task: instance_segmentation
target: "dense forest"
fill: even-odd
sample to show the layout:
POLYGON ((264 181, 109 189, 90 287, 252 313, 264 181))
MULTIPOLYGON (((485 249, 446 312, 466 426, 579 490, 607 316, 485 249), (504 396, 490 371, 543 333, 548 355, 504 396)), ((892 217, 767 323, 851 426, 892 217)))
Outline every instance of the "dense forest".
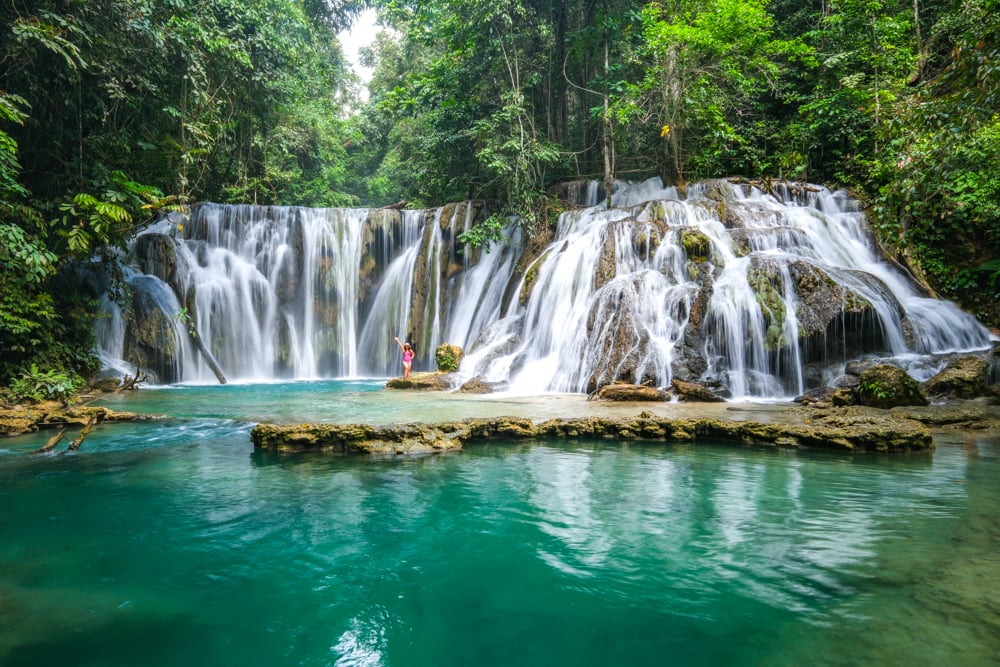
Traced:
MULTIPOLYGON (((93 371, 93 297, 76 271, 81 262, 103 261, 113 273, 117 248, 154 216, 199 201, 320 206, 382 206, 402 199, 419 208, 469 198, 496 198, 525 225, 546 224, 551 184, 582 178, 634 180, 657 175, 676 185, 720 176, 804 180, 848 189, 865 203, 879 239, 943 296, 954 299, 992 326, 1000 325, 1000 17, 996 0, 599 0, 595 1, 479 0, 12 0, 0 6, 0 343, 0 380, 16 396, 68 394, 93 371), (367 85, 352 72, 336 36, 364 9, 375 9, 384 28, 362 56, 375 73, 367 85)), ((499 233, 489 223, 472 235, 482 241, 499 233)))

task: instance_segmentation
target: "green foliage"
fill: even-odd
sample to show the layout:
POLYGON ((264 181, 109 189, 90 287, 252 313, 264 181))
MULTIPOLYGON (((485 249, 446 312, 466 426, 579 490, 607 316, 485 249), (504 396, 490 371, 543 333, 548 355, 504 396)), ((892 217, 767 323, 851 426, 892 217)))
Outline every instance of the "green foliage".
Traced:
POLYGON ((31 364, 27 369, 23 370, 17 378, 12 381, 6 391, 6 400, 13 403, 26 402, 39 402, 43 400, 58 400, 65 401, 69 399, 83 386, 84 382, 79 376, 73 373, 55 369, 40 370, 36 364, 31 364))
POLYGON ((948 60, 943 60, 940 72, 915 91, 889 118, 884 132, 888 140, 882 159, 872 162, 872 178, 878 189, 871 199, 879 233, 884 240, 905 250, 936 290, 964 304, 986 322, 1000 325, 1000 173, 986 166, 1000 163, 1000 116, 996 111, 1000 102, 1000 46, 990 39, 1000 30, 1000 19, 983 4, 972 2, 942 16, 933 30, 937 39, 955 44, 948 60))
POLYGON ((459 242, 470 245, 475 248, 483 247, 488 253, 492 243, 501 243, 505 238, 505 231, 514 224, 510 217, 500 214, 494 214, 458 235, 459 242))
POLYGON ((458 360, 454 353, 454 349, 448 345, 439 345, 435 353, 436 367, 438 371, 448 373, 458 371, 458 360))
POLYGON ((14 380, 24 368, 67 368, 84 375, 93 367, 90 296, 82 295, 76 265, 125 241, 158 212, 195 200, 328 206, 383 205, 405 199, 414 207, 477 197, 499 200, 501 209, 462 238, 475 246, 499 242, 512 219, 529 230, 545 223, 547 187, 575 178, 636 179, 658 174, 674 181, 730 175, 800 178, 851 187, 870 201, 881 239, 900 247, 936 288, 1000 326, 1000 178, 990 166, 1000 163, 1000 26, 994 0, 835 0, 818 4, 781 0, 620 0, 549 2, 530 0, 426 0, 419 3, 297 0, 119 0, 72 2, 14 0, 0 9, 0 272, 0 381, 14 380), (373 5, 392 32, 381 33, 363 58, 375 69, 364 104, 334 34, 360 9, 373 5))
POLYGON ((858 389, 859 393, 863 398, 865 404, 876 402, 885 402, 894 399, 896 393, 894 387, 879 382, 874 380, 869 380, 859 384, 858 389))
POLYGON ((94 370, 92 297, 83 293, 76 267, 96 253, 122 247, 130 236, 158 213, 196 199, 329 205, 355 202, 346 190, 345 122, 336 112, 349 100, 351 82, 335 34, 364 3, 299 0, 220 0, 209 3, 192 0, 141 0, 67 3, 50 0, 28 3, 17 0, 0 7, 0 139, 0 350, 0 382, 16 380, 22 368, 64 368, 84 376, 94 370))

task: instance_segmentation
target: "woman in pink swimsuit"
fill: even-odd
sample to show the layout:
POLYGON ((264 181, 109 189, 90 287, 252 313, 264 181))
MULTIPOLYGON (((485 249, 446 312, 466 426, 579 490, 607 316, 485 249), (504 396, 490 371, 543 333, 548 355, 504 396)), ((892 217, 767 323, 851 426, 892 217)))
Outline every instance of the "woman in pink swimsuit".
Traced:
POLYGON ((402 351, 402 357, 404 372, 403 379, 408 379, 410 375, 413 356, 414 358, 414 351, 409 343, 402 343, 398 337, 393 337, 402 351))

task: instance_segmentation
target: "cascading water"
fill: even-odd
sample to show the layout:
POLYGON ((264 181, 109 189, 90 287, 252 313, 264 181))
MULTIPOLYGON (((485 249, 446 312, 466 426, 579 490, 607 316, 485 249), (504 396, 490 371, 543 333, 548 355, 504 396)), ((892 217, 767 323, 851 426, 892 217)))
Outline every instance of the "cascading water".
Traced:
POLYGON ((205 382, 222 373, 230 380, 395 375, 400 357, 392 336, 413 337, 419 369, 431 369, 434 349, 441 342, 455 343, 468 351, 459 374, 507 384, 514 392, 587 392, 617 380, 667 387, 673 379, 704 383, 731 397, 790 397, 832 379, 852 359, 866 356, 909 357, 987 348, 989 331, 950 303, 926 297, 897 267, 883 260, 867 232, 857 202, 819 187, 778 185, 771 193, 718 180, 692 185, 684 195, 653 180, 616 190, 607 209, 596 185, 581 186, 576 196, 587 206, 563 212, 548 244, 526 243, 519 228, 512 228, 511 242, 485 252, 460 245, 456 238, 489 213, 480 201, 423 211, 198 205, 188 221, 165 219, 138 237, 132 251, 135 290, 162 301, 159 341, 148 340, 149 326, 127 324, 140 314, 115 319, 113 303, 98 332, 105 364, 116 371, 128 366, 121 359, 170 352, 156 367, 159 382, 205 382))

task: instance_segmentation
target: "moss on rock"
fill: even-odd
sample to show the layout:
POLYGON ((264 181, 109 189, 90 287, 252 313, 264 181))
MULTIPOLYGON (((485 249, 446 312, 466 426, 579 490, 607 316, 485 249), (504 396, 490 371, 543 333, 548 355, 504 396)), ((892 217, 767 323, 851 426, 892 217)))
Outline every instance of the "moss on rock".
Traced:
POLYGON ((919 383, 902 369, 890 364, 879 364, 863 371, 859 377, 859 383, 856 391, 859 404, 866 406, 885 409, 901 406, 916 406, 927 405, 928 401, 922 392, 919 383))

